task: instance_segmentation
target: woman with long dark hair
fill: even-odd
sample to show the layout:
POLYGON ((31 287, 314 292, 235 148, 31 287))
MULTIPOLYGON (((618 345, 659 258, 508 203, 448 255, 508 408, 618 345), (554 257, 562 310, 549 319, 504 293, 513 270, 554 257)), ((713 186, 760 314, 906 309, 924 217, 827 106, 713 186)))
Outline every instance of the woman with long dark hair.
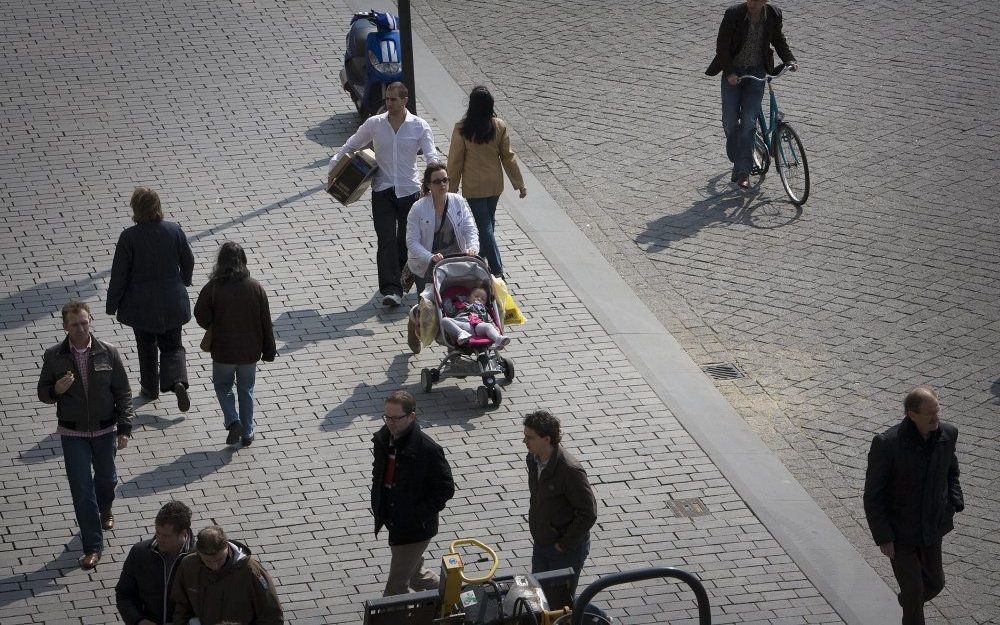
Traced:
POLYGON ((504 187, 503 170, 523 198, 527 196, 520 170, 511 149, 506 123, 495 115, 493 97, 485 86, 476 86, 470 94, 468 108, 464 118, 455 125, 448 157, 449 192, 457 193, 460 186, 475 219, 479 234, 480 249, 494 275, 503 277, 503 268, 494 233, 496 206, 504 187))
POLYGON ((229 432, 226 443, 230 445, 241 442, 244 447, 252 444, 255 434, 253 411, 256 364, 259 359, 270 363, 276 358, 276 348, 267 295, 261 285, 249 275, 245 251, 237 244, 228 240, 220 247, 215 267, 208 282, 201 290, 194 311, 198 324, 210 332, 210 347, 213 363, 213 383, 224 417, 224 426, 229 432), (235 397, 233 392, 234 380, 236 388, 235 397), (238 412, 236 404, 237 396, 239 401, 238 412))

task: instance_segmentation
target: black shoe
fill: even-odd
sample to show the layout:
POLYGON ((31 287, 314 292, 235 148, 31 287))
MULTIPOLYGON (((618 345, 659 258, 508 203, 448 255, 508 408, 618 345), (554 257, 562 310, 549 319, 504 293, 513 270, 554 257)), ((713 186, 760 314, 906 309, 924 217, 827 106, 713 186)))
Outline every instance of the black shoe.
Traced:
POLYGON ((173 386, 173 391, 176 395, 178 408, 181 412, 187 412, 190 408, 190 398, 186 389, 183 383, 179 382, 173 386))
POLYGON ((226 440, 226 445, 233 445, 240 441, 243 433, 244 429, 241 423, 238 421, 232 424, 227 428, 229 433, 226 440))
POLYGON ((241 439, 241 443, 243 447, 247 447, 252 445, 253 441, 254 441, 255 435, 251 435, 250 437, 242 437, 241 439))
POLYGON ((140 387, 140 395, 148 401, 150 402, 155 401, 158 397, 158 393, 150 390, 144 387, 140 387))
POLYGON ((736 182, 738 181, 738 176, 734 170, 731 175, 731 182, 735 183, 736 182))
POLYGON ((395 293, 383 294, 382 305, 388 307, 393 308, 397 307, 401 304, 402 300, 402 296, 395 293))
POLYGON ((740 189, 747 190, 750 186, 749 174, 744 173, 739 176, 737 183, 740 189))

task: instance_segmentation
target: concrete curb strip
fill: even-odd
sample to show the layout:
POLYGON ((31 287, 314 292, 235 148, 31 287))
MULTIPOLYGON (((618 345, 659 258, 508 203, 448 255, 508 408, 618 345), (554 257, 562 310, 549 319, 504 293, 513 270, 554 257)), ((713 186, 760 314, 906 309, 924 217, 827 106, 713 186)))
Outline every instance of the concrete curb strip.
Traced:
MULTIPOLYGON (((522 201, 508 188, 502 196, 504 207, 617 344, 756 515, 846 622, 861 625, 896 622, 899 618, 896 596, 879 575, 873 570, 778 459, 757 436, 689 356, 607 262, 596 247, 557 204, 523 162, 520 167, 530 195, 522 201), (627 300, 628 307, 614 305, 627 300)), ((415 32, 413 36, 417 82, 418 106, 428 108, 447 131, 463 116, 467 96, 415 32)), ((357 11, 372 9, 396 11, 385 2, 348 2, 357 11)))

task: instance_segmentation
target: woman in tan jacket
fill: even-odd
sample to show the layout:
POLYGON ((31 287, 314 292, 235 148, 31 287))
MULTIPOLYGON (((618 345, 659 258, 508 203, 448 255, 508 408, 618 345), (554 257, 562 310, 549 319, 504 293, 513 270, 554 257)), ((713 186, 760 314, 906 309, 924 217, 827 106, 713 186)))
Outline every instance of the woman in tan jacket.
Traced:
POLYGON ((461 182, 462 194, 466 199, 475 219, 478 230, 481 254, 487 261, 493 274, 502 277, 503 269, 494 234, 496 207, 504 186, 501 164, 514 188, 519 190, 521 199, 526 197, 526 191, 517 162, 511 149, 506 124, 494 114, 494 98, 485 86, 476 86, 471 93, 467 112, 464 118, 454 126, 448 158, 449 191, 453 193, 458 192, 461 182))

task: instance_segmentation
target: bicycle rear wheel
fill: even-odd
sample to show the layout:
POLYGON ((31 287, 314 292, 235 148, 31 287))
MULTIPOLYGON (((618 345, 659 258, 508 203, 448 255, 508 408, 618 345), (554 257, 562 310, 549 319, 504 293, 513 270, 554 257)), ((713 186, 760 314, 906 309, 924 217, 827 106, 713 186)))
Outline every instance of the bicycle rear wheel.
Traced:
POLYGON ((791 126, 785 123, 781 123, 776 130, 771 150, 775 160, 776 167, 786 193, 794 204, 801 205, 805 203, 808 198, 810 187, 808 167, 806 156, 801 140, 791 126))
POLYGON ((758 124, 754 136, 753 165, 751 169, 751 175, 758 175, 763 177, 769 169, 771 159, 768 148, 760 128, 758 124))

